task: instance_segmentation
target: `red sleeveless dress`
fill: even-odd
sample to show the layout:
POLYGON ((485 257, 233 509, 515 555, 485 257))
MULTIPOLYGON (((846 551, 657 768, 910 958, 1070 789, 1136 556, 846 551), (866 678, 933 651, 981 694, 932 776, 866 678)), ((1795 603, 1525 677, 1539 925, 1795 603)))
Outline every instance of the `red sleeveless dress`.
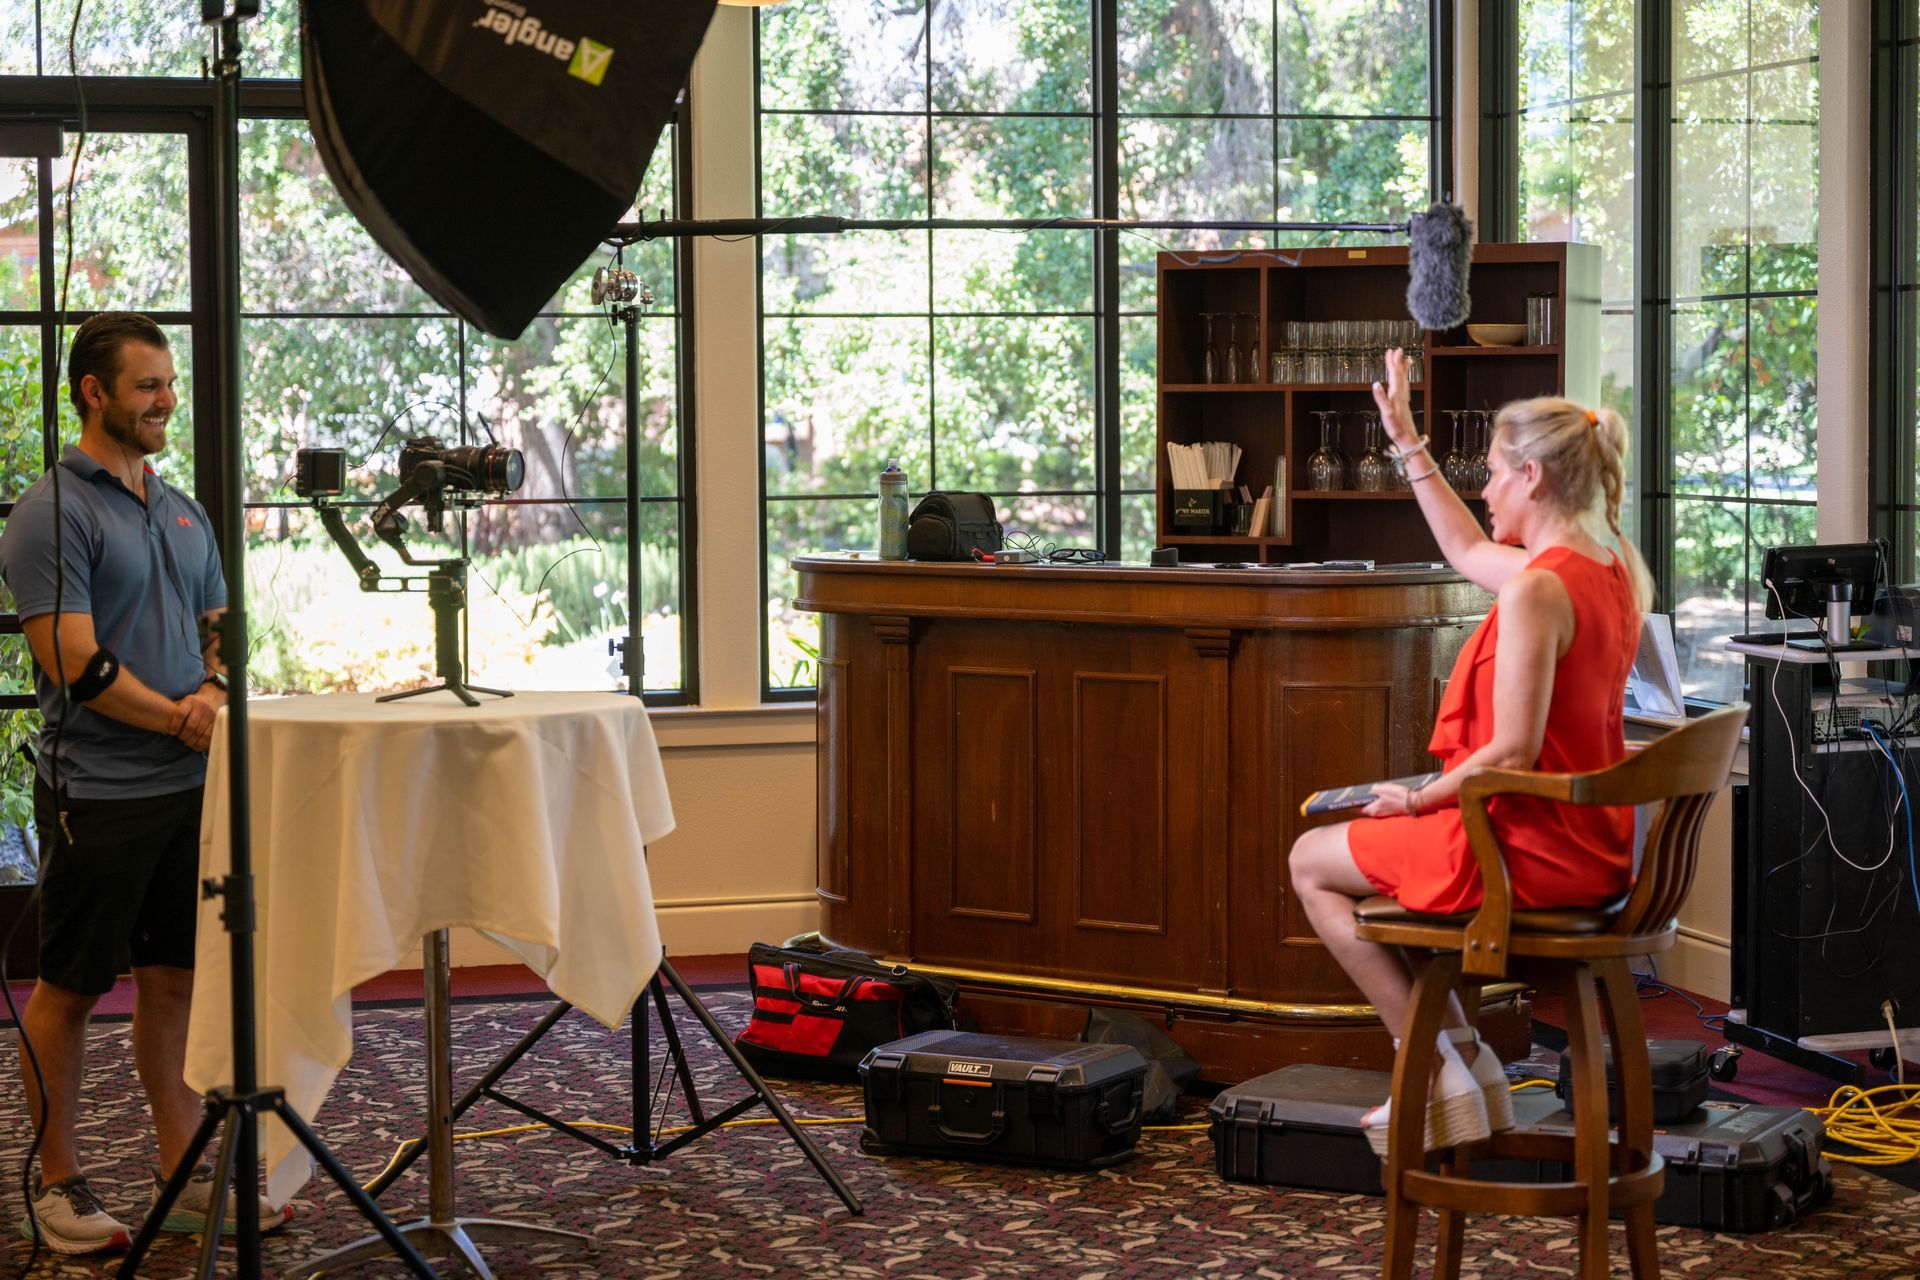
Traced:
MULTIPOLYGON (((1611 766, 1625 756, 1622 722, 1624 689, 1642 625, 1626 569, 1617 556, 1606 566, 1566 547, 1552 547, 1527 565, 1559 575, 1576 613, 1574 639, 1555 667, 1551 700, 1537 771, 1580 772, 1611 766)), ((1487 807, 1508 866, 1517 908, 1602 906, 1619 898, 1630 884, 1634 814, 1630 807, 1566 805, 1533 797, 1495 797, 1487 807)), ((1357 819, 1348 826, 1348 844, 1355 863, 1377 890, 1415 911, 1444 914, 1474 910, 1483 898, 1481 877, 1456 806, 1417 816, 1357 819)), ((1459 653, 1437 716, 1429 749, 1449 772, 1492 738, 1494 675, 1499 619, 1497 604, 1459 653)))

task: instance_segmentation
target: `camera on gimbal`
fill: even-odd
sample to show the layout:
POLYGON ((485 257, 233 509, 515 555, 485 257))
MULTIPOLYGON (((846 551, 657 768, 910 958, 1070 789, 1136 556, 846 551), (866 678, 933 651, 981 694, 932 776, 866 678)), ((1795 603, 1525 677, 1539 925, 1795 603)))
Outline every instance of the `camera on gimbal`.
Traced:
MULTIPOLYGON (((516 491, 525 477, 523 452, 494 444, 445 447, 437 437, 425 436, 407 439, 398 456, 398 474, 401 485, 405 487, 421 464, 436 464, 443 469, 444 487, 499 496, 516 491)), ((302 498, 329 497, 344 493, 347 469, 345 449, 298 449, 293 484, 295 493, 302 498)))
POLYGON ((362 591, 407 591, 424 584, 435 623, 436 667, 443 683, 424 689, 382 696, 385 701, 448 689, 469 706, 478 706, 475 692, 512 696, 508 691, 467 684, 461 648, 459 618, 467 603, 465 580, 468 562, 464 554, 429 560, 416 559, 406 547, 404 508, 417 501, 426 512, 429 531, 442 532, 442 516, 449 505, 461 508, 477 506, 481 495, 503 496, 517 490, 525 476, 523 453, 495 444, 447 447, 435 436, 408 438, 398 455, 399 486, 373 509, 369 520, 377 537, 397 554, 402 563, 430 570, 424 578, 388 574, 364 552, 349 529, 338 498, 345 492, 346 454, 338 449, 303 449, 296 452, 295 492, 312 503, 327 533, 353 565, 362 591))
POLYGON ((398 475, 401 486, 406 487, 418 468, 425 465, 436 465, 444 469, 444 487, 495 496, 504 496, 518 489, 524 478, 524 458, 521 451, 493 444, 447 447, 436 437, 422 436, 408 439, 399 452, 398 475))

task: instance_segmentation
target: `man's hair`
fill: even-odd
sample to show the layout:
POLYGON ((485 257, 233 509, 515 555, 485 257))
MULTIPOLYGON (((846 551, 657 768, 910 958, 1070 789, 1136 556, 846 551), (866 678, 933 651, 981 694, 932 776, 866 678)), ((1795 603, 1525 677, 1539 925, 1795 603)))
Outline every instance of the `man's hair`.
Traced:
POLYGON ((81 392, 81 383, 87 375, 94 375, 109 393, 122 367, 122 349, 127 342, 139 342, 164 350, 170 349, 167 338, 158 325, 144 315, 126 312, 111 312, 96 315, 83 322, 74 333, 68 359, 69 399, 83 421, 87 412, 87 403, 81 392))

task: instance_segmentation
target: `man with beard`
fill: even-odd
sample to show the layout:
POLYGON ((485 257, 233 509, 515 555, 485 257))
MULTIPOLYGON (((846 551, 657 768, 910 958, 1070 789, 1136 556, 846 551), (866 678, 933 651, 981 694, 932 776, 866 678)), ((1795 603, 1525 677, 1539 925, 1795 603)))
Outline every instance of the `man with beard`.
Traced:
MULTIPOLYGON (((162 480, 145 462, 166 447, 168 421, 177 403, 174 368, 165 334, 145 316, 114 312, 88 319, 74 334, 68 366, 70 400, 82 421, 80 440, 19 499, 0 536, 0 573, 11 590, 32 652, 37 697, 44 717, 34 789, 40 855, 40 976, 21 1018, 40 1070, 20 1054, 26 1097, 40 1136, 41 1169, 31 1206, 42 1240, 56 1252, 79 1255, 127 1245, 130 1233, 89 1190, 74 1143, 90 1010, 128 963, 134 976, 133 1044, 137 1070, 150 1105, 160 1150, 153 1194, 186 1152, 202 1113, 201 1099, 182 1080, 195 949, 200 813, 208 744, 226 686, 218 653, 199 638, 226 605, 226 586, 203 506, 162 480)), ((170 1229, 199 1231, 210 1209, 211 1168, 202 1167, 164 1224, 170 1229)), ((263 1212, 263 1227, 287 1217, 263 1212)))

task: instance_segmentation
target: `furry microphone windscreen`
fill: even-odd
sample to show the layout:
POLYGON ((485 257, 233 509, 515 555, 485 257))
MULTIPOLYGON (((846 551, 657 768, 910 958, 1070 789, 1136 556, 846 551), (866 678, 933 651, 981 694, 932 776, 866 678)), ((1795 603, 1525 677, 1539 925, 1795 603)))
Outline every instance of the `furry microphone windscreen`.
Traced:
POLYGON ((1425 212, 1414 215, 1409 221, 1409 282, 1407 301, 1410 316, 1425 330, 1440 331, 1457 328, 1466 321, 1470 312, 1468 281, 1474 226, 1458 206, 1436 202, 1425 212))

